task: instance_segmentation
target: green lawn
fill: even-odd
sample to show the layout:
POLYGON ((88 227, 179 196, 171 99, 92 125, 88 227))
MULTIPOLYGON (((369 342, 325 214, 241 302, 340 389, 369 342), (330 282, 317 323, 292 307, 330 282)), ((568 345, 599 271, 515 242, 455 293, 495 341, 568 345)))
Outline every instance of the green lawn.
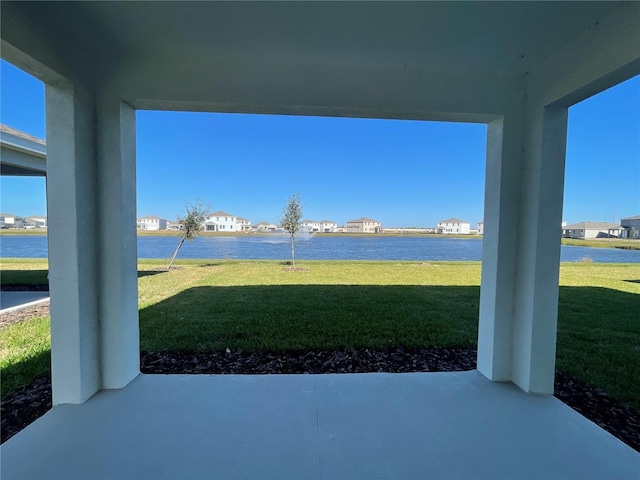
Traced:
POLYGON ((0 359, 1 395, 2 399, 18 387, 29 383, 35 379, 48 373, 50 369, 50 323, 48 317, 38 317, 31 320, 0 329, 0 359))
MULTIPOLYGON (((300 263, 307 270, 296 272, 287 271, 284 264, 274 261, 179 261, 175 270, 163 272, 164 262, 140 261, 139 290, 141 344, 142 350, 170 350, 199 351, 233 349, 249 351, 289 351, 313 349, 448 346, 472 346, 476 344, 480 275, 480 263, 353 262, 345 261, 300 263)), ((557 361, 557 368, 601 389, 640 409, 640 264, 570 263, 561 266, 557 361)), ((35 320, 37 329, 15 333, 22 326, 16 325, 0 330, 3 383, 3 395, 14 387, 4 387, 12 363, 41 365, 40 350, 48 348, 46 320, 35 320), (24 353, 13 345, 21 335, 35 336, 31 343, 37 352, 24 353)), ((2 260, 2 283, 30 275, 46 279, 46 262, 2 260)))

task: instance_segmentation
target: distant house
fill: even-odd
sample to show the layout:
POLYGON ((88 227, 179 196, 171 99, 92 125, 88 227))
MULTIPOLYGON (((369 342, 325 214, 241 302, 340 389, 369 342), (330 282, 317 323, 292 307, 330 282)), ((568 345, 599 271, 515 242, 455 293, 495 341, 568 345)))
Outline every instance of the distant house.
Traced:
POLYGON ((484 233, 484 222, 482 221, 480 222, 478 222, 478 226, 477 233, 479 235, 483 235, 484 233))
POLYGON ((167 221, 167 225, 166 226, 167 230, 175 230, 175 231, 179 230, 183 230, 183 227, 179 222, 167 221))
POLYGON ((22 228, 25 219, 22 217, 8 213, 0 213, 0 228, 4 229, 15 228, 22 228))
POLYGON ((239 231, 249 231, 251 228, 251 221, 245 218, 241 217, 236 217, 236 230, 239 231))
POLYGON ((470 234, 470 223, 466 221, 455 218, 450 218, 445 220, 439 221, 437 227, 436 232, 440 234, 470 234))
POLYGON ((362 217, 357 219, 348 221, 346 227, 347 233, 382 233, 383 231, 382 227, 379 221, 365 217, 362 217))
POLYGON ((206 231, 227 232, 237 232, 237 217, 223 211, 217 211, 217 212, 206 214, 204 226, 206 231))
POLYGON ((150 215, 139 218, 137 221, 137 227, 138 229, 151 231, 164 230, 167 228, 167 220, 157 216, 151 215, 150 215))
POLYGON ((34 215, 36 216, 32 216, 26 217, 26 222, 38 228, 42 228, 47 226, 47 218, 44 216, 34 215))
POLYGON ((277 226, 271 223, 267 222, 260 222, 252 228, 252 230, 254 229, 259 232, 274 232, 277 230, 277 226))
POLYGON ((605 222, 581 222, 576 224, 566 225, 562 230, 562 236, 565 238, 585 239, 608 238, 618 238, 623 237, 624 229, 621 225, 605 222))
POLYGON ((328 220, 323 220, 319 222, 320 226, 320 232, 327 233, 336 232, 338 228, 337 222, 333 222, 328 220))
POLYGON ((321 227, 320 222, 319 222, 312 220, 302 220, 301 225, 302 229, 307 231, 310 232, 319 232, 321 227))
POLYGON ((636 239, 640 239, 640 215, 624 218, 620 220, 621 225, 625 230, 624 234, 625 238, 636 239))

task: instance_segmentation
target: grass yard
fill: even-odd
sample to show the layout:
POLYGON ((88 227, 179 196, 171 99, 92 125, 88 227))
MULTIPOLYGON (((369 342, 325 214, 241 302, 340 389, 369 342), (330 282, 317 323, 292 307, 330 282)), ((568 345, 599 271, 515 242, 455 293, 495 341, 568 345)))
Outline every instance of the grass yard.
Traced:
MULTIPOLYGON (((301 262, 305 271, 289 272, 283 263, 272 261, 177 261, 177 269, 163 272, 164 263, 144 260, 139 264, 139 292, 141 349, 196 351, 239 349, 247 351, 293 351, 313 349, 447 346, 472 346, 476 344, 480 277, 480 263, 448 263, 318 261, 301 262)), ((585 382, 608 391, 612 395, 640 410, 640 264, 571 263, 561 267, 557 360, 557 368, 585 382)), ((48 324, 45 318, 0 329, 0 355, 2 359, 3 397, 12 387, 5 388, 7 376, 13 376, 12 364, 34 364, 33 370, 23 365, 16 371, 41 372, 41 352, 48 350, 48 324), (17 339, 23 336, 33 337, 33 351, 21 351, 17 339), (38 327, 18 332, 32 322, 38 327)), ((46 261, 2 260, 2 283, 46 280, 46 261)))
POLYGON ((30 383, 35 379, 47 374, 50 370, 50 322, 48 317, 40 317, 0 329, 0 357, 1 395, 2 399, 18 387, 30 383))

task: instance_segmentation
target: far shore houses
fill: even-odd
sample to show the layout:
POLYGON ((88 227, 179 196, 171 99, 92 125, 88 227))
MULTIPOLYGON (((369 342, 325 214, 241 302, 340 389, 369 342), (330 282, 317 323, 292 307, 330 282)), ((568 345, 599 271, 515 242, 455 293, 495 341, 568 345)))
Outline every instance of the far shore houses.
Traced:
POLYGON ((622 225, 606 222, 580 222, 575 224, 567 225, 562 228, 562 235, 564 238, 583 239, 616 238, 624 238, 625 234, 625 229, 622 225))
MULTIPOLYGON (((453 217, 441 221, 434 227, 383 228, 380 221, 367 217, 347 221, 342 227, 332 220, 317 221, 305 218, 301 223, 302 230, 312 233, 354 233, 358 234, 395 233, 414 233, 455 235, 484 234, 484 221, 478 221, 477 230, 472 230, 469 222, 453 217)), ((640 239, 640 215, 620 219, 620 223, 586 221, 569 225, 563 224, 561 230, 563 238, 586 239, 612 238, 631 239, 640 239)), ((206 215, 202 228, 208 232, 233 233, 239 232, 248 233, 270 233, 282 231, 282 226, 265 221, 253 225, 249 219, 233 215, 224 211, 217 211, 206 215)), ((2 212, 0 219, 1 228, 33 228, 46 227, 47 218, 43 216, 22 217, 2 212)), ((137 229, 149 231, 168 230, 181 230, 182 226, 177 222, 170 221, 154 215, 148 215, 137 219, 137 229)))
POLYGON ((167 220, 157 216, 151 215, 146 216, 142 217, 137 220, 137 228, 142 230, 153 231, 163 230, 167 229, 167 220))
POLYGON ((383 229, 379 221, 366 217, 362 217, 357 219, 348 221, 346 225, 346 233, 383 233, 383 229))
POLYGON ((220 232, 238 232, 237 217, 223 211, 218 211, 216 212, 207 214, 205 218, 205 224, 204 222, 205 231, 220 232))
POLYGON ((617 238, 630 239, 640 239, 640 215, 620 219, 620 224, 605 222, 597 222, 589 221, 581 222, 569 225, 563 225, 562 230, 562 235, 564 238, 585 239, 617 238))
POLYGON ((455 218, 448 218, 450 219, 443 220, 439 222, 436 229, 436 233, 441 234, 470 234, 470 223, 466 221, 455 218))
POLYGON ((315 232, 330 233, 335 232, 339 229, 337 223, 329 220, 324 220, 317 222, 313 220, 302 220, 302 228, 310 232, 315 232))
POLYGON ((18 228, 22 229, 23 228, 29 229, 30 228, 47 228, 47 217, 38 215, 24 217, 8 213, 0 213, 0 228, 5 229, 18 228))

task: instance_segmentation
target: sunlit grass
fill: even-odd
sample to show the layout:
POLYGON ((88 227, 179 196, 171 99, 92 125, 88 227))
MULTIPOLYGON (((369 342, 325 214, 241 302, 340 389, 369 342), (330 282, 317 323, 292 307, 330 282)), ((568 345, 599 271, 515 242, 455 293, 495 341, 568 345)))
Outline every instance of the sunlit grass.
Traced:
POLYGON ((48 374, 50 370, 50 322, 48 317, 39 317, 0 329, 0 364, 1 386, 1 399, 18 387, 29 383, 38 377, 48 374))

